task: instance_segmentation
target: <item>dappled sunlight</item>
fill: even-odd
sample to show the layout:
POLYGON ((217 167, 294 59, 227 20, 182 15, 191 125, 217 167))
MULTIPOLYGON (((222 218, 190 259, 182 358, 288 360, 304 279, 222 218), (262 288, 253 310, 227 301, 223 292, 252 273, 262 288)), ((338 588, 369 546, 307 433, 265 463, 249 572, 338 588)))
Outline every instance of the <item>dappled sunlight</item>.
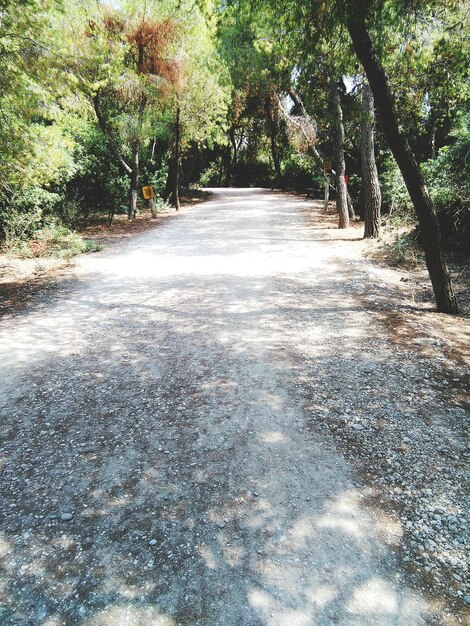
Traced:
POLYGON ((12 552, 13 552, 13 546, 11 540, 8 538, 2 533, 0 536, 0 558, 4 558, 5 557, 12 552))
POLYGON ((319 527, 339 529, 349 535, 359 539, 367 533, 367 529, 363 525, 363 518, 360 512, 359 504, 358 493, 352 491, 340 494, 334 501, 329 502, 324 515, 317 522, 319 527))
POLYGON ((318 609, 320 610, 326 606, 336 598, 338 590, 335 586, 329 585, 323 585, 315 585, 311 587, 305 591, 305 597, 307 601, 314 605, 318 609))
POLYGON ((315 434, 310 424, 325 413, 343 425, 353 421, 346 395, 370 383, 363 370, 388 367, 383 356, 358 350, 370 335, 367 314, 350 294, 350 270, 331 254, 335 243, 317 241, 298 213, 303 200, 267 193, 236 190, 193 209, 157 232, 148 233, 129 243, 121 255, 102 253, 82 261, 75 288, 44 310, 35 309, 0 331, 5 398, 0 400, 5 448, 4 499, 10 525, 0 538, 0 555, 5 570, 0 587, 11 611, 28 596, 28 611, 42 612, 44 624, 60 614, 63 620, 87 626, 174 626, 185 624, 271 626, 364 625, 370 617, 381 616, 376 626, 406 626, 404 606, 420 625, 424 605, 404 602, 413 592, 395 587, 394 572, 386 562, 387 548, 380 539, 382 524, 368 512, 347 462, 335 449, 327 435, 315 434), (341 357, 354 374, 343 379, 328 364, 341 357), (29 475, 17 485, 16 478, 27 466, 29 475), (325 408, 326 388, 336 389, 325 408))
POLYGON ((274 444, 283 443, 287 441, 286 436, 282 432, 276 431, 271 431, 269 432, 261 433, 260 437, 264 442, 274 444))
POLYGON ((354 613, 367 614, 394 614, 397 610, 398 604, 395 592, 392 586, 381 579, 374 578, 355 589, 348 604, 348 610, 354 613))
POLYGON ((312 616, 310 611, 293 610, 286 609, 283 605, 283 603, 278 601, 262 589, 255 589, 249 592, 248 597, 250 604, 257 612, 267 626, 282 626, 286 624, 291 624, 297 626, 309 626, 312 616))
POLYGON ((202 557, 207 568, 213 570, 217 569, 217 561, 212 550, 208 546, 203 545, 198 547, 197 549, 201 557, 202 557))
POLYGON ((83 621, 83 626, 177 626, 177 622, 173 619, 162 613, 153 606, 122 606, 118 605, 109 607, 95 614, 90 618, 83 621))
POLYGON ((118 593, 120 597, 130 600, 139 599, 147 596, 153 592, 156 586, 154 582, 150 580, 148 580, 139 585, 130 584, 123 578, 118 575, 113 576, 109 576, 102 586, 102 593, 113 595, 118 593))

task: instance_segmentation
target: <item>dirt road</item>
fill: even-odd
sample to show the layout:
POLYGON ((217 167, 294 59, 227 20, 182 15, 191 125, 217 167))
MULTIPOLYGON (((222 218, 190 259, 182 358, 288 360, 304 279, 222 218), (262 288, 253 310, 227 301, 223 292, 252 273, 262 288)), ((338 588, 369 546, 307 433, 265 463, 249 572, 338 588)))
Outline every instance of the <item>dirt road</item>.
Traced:
MULTIPOLYGON (((390 285, 378 285, 375 270, 330 230, 306 223, 304 199, 253 190, 225 190, 157 230, 139 236, 120 248, 84 258, 74 280, 59 297, 40 302, 21 316, 4 320, 0 328, 2 438, 1 442, 0 623, 24 625, 255 626, 399 626, 437 623, 430 600, 409 587, 397 549, 405 531, 397 515, 389 517, 380 506, 380 477, 367 478, 348 458, 369 441, 401 443, 402 423, 418 428, 431 404, 443 420, 438 435, 445 441, 462 408, 433 392, 431 365, 408 348, 396 348, 373 304, 402 297, 390 285)), ((424 464, 435 442, 424 445, 424 464)), ((379 450, 383 463, 391 454, 379 450)))

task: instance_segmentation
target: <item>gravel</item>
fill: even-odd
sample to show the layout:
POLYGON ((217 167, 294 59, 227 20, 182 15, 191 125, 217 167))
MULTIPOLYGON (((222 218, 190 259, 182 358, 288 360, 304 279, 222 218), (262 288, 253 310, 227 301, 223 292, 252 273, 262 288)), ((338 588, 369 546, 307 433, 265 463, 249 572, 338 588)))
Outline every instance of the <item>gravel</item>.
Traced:
POLYGON ((464 398, 467 381, 457 344, 469 325, 462 317, 443 335, 437 314, 417 309, 399 274, 362 260, 358 231, 327 230, 319 209, 294 196, 250 190, 228 191, 120 247, 85 258, 61 297, 47 295, 18 317, 3 319, 0 334, 1 397, 0 589, 2 625, 84 624, 158 624, 275 626, 287 624, 404 626, 465 624, 469 587, 468 574, 469 523, 466 474, 468 419, 464 398))

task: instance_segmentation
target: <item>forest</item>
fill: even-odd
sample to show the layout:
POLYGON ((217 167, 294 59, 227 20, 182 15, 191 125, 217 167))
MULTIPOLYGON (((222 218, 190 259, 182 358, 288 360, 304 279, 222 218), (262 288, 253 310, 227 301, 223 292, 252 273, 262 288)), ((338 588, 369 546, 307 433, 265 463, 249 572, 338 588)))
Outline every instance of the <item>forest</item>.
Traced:
POLYGON ((470 248, 470 85, 469 6, 462 0, 186 0, 0 0, 0 239, 2 248, 21 255, 63 243, 81 253, 93 246, 76 231, 95 217, 127 214, 130 221, 147 206, 141 187, 151 185, 157 193, 150 207, 154 218, 163 206, 179 207, 180 194, 193 187, 264 187, 305 193, 336 201, 338 228, 348 228, 351 220, 364 221, 364 238, 380 239, 382 223, 414 226, 396 245, 417 245, 422 248, 439 312, 458 313, 458 305, 445 259, 447 253, 469 256, 470 248))

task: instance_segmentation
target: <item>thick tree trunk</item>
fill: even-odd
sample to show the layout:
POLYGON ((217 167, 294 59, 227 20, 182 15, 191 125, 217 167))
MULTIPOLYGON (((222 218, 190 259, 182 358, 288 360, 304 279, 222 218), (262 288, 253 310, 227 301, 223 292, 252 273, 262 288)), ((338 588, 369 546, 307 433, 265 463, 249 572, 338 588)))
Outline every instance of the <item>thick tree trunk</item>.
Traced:
POLYGON ((129 201, 128 216, 128 220, 135 219, 137 210, 138 189, 139 177, 139 150, 136 145, 132 150, 132 170, 129 175, 130 181, 130 189, 129 187, 130 196, 129 201))
POLYGON ((347 25, 356 54, 363 65, 371 88, 385 137, 401 172, 416 212, 422 237, 427 266, 433 287, 438 310, 447 313, 458 313, 458 305, 453 290, 449 274, 442 254, 439 228, 435 211, 418 164, 403 132, 400 128, 393 98, 385 72, 376 54, 365 23, 365 17, 370 3, 366 0, 349 1, 347 25))
POLYGON ((349 227, 349 218, 347 198, 347 190, 345 180, 344 137, 343 115, 341 105, 340 96, 336 82, 332 82, 331 87, 334 115, 335 137, 335 151, 336 189, 336 204, 339 217, 339 229, 345 229, 349 227))
POLYGON ((364 238, 379 238, 381 233, 381 194, 375 157, 374 146, 374 137, 375 117, 374 102, 371 90, 367 82, 364 82, 362 90, 362 112, 361 135, 361 163, 363 183, 364 209, 365 227, 364 234, 364 238))

